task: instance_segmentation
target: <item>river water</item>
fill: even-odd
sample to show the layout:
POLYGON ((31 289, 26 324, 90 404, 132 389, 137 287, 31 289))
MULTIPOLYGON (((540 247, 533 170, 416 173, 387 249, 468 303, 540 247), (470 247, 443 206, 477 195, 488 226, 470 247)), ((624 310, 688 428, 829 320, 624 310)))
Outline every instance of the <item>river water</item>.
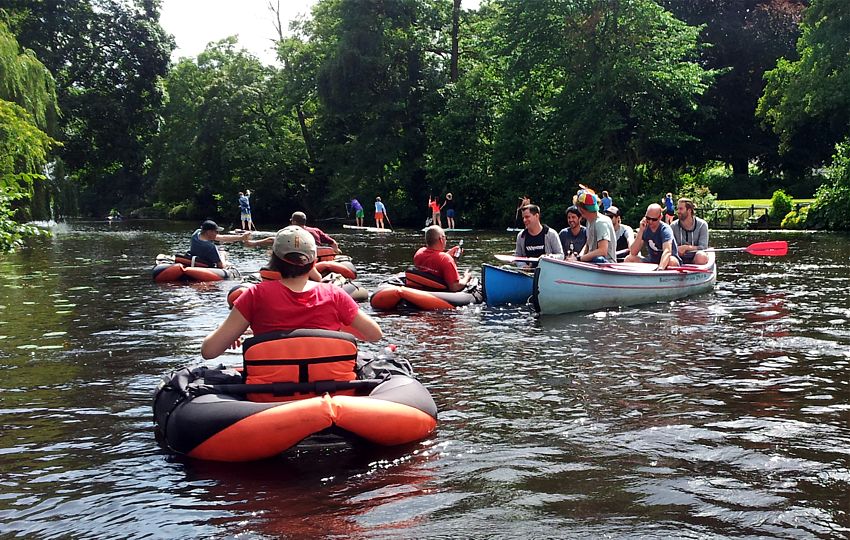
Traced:
MULTIPOLYGON (((192 223, 60 224, 54 235, 19 253, 0 257, 0 416, 0 537, 7 538, 564 538, 693 538, 716 537, 837 538, 850 536, 850 387, 850 246, 847 235, 744 232, 712 234, 716 246, 738 246, 769 239, 789 240, 789 257, 768 259, 735 252, 720 254, 716 292, 682 301, 555 317, 536 317, 528 308, 472 306, 449 312, 377 314, 386 337, 383 343, 362 345, 366 351, 396 343, 434 396, 441 413, 433 438, 408 448, 366 451, 340 446, 306 446, 267 462, 235 465, 198 462, 169 455, 154 443, 150 405, 160 374, 199 361, 200 340, 228 313, 223 296, 233 283, 158 285, 148 275, 155 255, 185 249, 192 223)), ((371 289, 388 275, 406 267, 421 233, 401 233, 385 238, 339 231, 335 236, 358 265, 362 283, 371 289)), ((462 264, 477 269, 495 253, 513 250, 507 233, 466 234, 462 264)), ((228 245, 231 258, 243 271, 260 268, 263 251, 228 245)), ((229 353, 220 360, 236 366, 241 358, 229 353)))

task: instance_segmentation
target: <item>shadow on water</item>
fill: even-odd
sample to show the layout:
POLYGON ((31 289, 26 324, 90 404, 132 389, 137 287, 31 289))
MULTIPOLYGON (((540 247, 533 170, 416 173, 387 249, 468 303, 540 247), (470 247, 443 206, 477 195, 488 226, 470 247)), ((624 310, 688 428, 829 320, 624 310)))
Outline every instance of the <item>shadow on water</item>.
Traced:
MULTIPOLYGON (((177 458, 157 448, 152 434, 150 400, 161 373, 197 362, 201 339, 228 314, 224 297, 233 282, 157 286, 148 276, 155 255, 184 249, 194 224, 125 222, 119 224, 81 223, 60 228, 55 237, 0 261, 0 363, 6 375, 0 382, 0 536, 56 538, 292 537, 410 538, 433 537, 843 537, 850 533, 847 404, 850 400, 850 299, 847 236, 787 234, 791 249, 787 258, 771 259, 730 252, 720 257, 717 290, 683 301, 541 318, 526 307, 469 306, 446 313, 375 313, 387 337, 383 343, 362 345, 368 352, 392 343, 411 361, 440 408, 440 424, 432 439, 409 447, 385 450, 306 444, 273 460, 250 464, 215 464, 177 458)), ((386 238, 331 230, 357 263, 361 282, 369 288, 408 265, 422 233, 402 231, 386 238)), ((502 232, 465 235, 463 266, 478 268, 496 252, 510 252, 513 239, 502 232)), ((266 261, 264 251, 227 245, 230 256, 244 271, 256 270, 266 261)), ((762 232, 712 234, 716 244, 733 247, 773 238, 762 232)), ((223 355, 224 364, 238 365, 238 355, 223 355)))

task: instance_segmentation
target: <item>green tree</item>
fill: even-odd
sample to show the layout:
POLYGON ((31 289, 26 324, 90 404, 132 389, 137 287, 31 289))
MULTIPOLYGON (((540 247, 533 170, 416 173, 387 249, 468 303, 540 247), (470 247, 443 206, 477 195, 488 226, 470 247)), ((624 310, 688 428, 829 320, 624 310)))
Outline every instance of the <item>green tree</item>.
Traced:
POLYGON ((53 77, 30 50, 21 51, 17 41, 4 22, 0 21, 0 251, 6 251, 18 245, 23 237, 38 233, 34 227, 21 225, 15 221, 15 206, 27 201, 31 195, 34 184, 45 179, 42 173, 50 151, 55 142, 46 132, 55 121, 57 110, 53 77))
POLYGON ((195 59, 183 59, 171 71, 165 83, 168 98, 163 115, 163 126, 154 148, 159 158, 157 168, 157 192, 159 200, 182 211, 173 217, 194 218, 235 216, 237 191, 251 188, 254 195, 251 208, 260 216, 267 216, 266 222, 283 223, 285 213, 295 208, 301 198, 306 198, 302 180, 308 175, 307 158, 300 135, 297 119, 286 105, 275 82, 275 70, 264 66, 244 50, 237 50, 235 37, 211 45, 195 59))
POLYGON ((162 100, 161 78, 167 71, 173 41, 159 26, 159 0, 1 0, 0 5, 9 11, 14 31, 22 45, 35 51, 56 78, 58 101, 63 114, 60 120, 60 137, 64 145, 58 153, 81 191, 81 207, 86 212, 102 215, 110 208, 117 207, 125 210, 139 204, 149 193, 153 180, 150 170, 151 158, 146 151, 157 129, 162 100))
POLYGON ((762 127, 755 114, 757 103, 764 89, 764 73, 775 67, 778 58, 793 56, 795 43, 799 35, 799 25, 807 0, 662 0, 662 4, 678 17, 689 24, 702 27, 700 39, 706 46, 701 49, 701 65, 720 71, 712 87, 699 99, 701 117, 695 125, 694 133, 699 140, 690 145, 691 159, 694 164, 717 160, 730 164, 736 177, 747 177, 749 162, 757 160, 762 168, 774 169, 783 163, 777 154, 777 138, 771 131, 762 127))
POLYGON ((814 0, 804 14, 801 36, 797 44, 798 60, 781 59, 775 69, 766 74, 767 84, 758 107, 758 114, 780 136, 782 152, 805 154, 809 166, 817 166, 828 160, 836 144, 850 134, 850 94, 847 90, 850 85, 850 41, 846 40, 850 32, 850 4, 841 0, 814 0))

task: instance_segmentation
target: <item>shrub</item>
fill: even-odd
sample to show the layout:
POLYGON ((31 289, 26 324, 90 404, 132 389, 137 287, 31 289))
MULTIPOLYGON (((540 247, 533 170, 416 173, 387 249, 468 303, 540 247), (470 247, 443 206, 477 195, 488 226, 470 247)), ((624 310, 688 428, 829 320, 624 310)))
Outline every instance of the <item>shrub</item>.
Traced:
POLYGON ((190 202, 182 202, 172 207, 168 212, 169 219, 176 220, 189 220, 194 219, 196 211, 194 205, 190 202))
POLYGON ((808 216, 809 206, 804 206, 797 210, 793 210, 786 215, 779 226, 784 229, 805 229, 808 216))
POLYGON ((778 221, 783 219, 793 208, 793 198, 780 189, 775 191, 774 192, 771 199, 771 207, 769 213, 772 220, 778 221))
POLYGON ((820 186, 815 194, 815 201, 808 211, 807 226, 811 228, 837 230, 850 230, 850 139, 846 139, 836 146, 836 151, 831 165, 827 172, 827 178, 831 181, 820 186))

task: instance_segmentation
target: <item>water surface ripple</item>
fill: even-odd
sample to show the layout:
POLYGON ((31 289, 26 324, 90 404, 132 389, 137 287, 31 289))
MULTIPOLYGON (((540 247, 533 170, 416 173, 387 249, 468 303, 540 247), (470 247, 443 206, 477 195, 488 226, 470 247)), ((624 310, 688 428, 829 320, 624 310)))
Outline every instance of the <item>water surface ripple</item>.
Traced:
MULTIPOLYGON (((769 239, 787 239, 792 247, 788 258, 763 258, 735 252, 719 255, 718 288, 712 293, 683 301, 553 317, 537 317, 526 308, 473 306, 450 312, 377 314, 387 343, 363 345, 369 351, 393 342, 411 360, 440 407, 440 426, 431 440, 405 448, 375 450, 306 444, 274 460, 252 464, 215 464, 177 458, 159 450, 152 437, 150 400, 161 373, 199 360, 200 341, 228 313, 223 297, 233 283, 156 285, 148 277, 154 254, 184 249, 192 223, 78 223, 60 226, 54 238, 0 261, 0 365, 6 375, 0 385, 0 537, 65 538, 421 538, 425 537, 644 538, 837 538, 850 536, 850 432, 847 425, 850 406, 850 246, 846 235, 753 232, 713 233, 717 246, 738 246, 769 239)), ((413 231, 382 238, 330 229, 355 260, 368 289, 406 266, 421 237, 413 231)), ((465 236, 463 264, 478 269, 495 252, 513 249, 510 236, 496 232, 465 236)), ((262 251, 228 245, 229 254, 242 270, 256 270, 265 261, 262 251)), ((221 361, 236 366, 240 357, 228 354, 221 361)))

